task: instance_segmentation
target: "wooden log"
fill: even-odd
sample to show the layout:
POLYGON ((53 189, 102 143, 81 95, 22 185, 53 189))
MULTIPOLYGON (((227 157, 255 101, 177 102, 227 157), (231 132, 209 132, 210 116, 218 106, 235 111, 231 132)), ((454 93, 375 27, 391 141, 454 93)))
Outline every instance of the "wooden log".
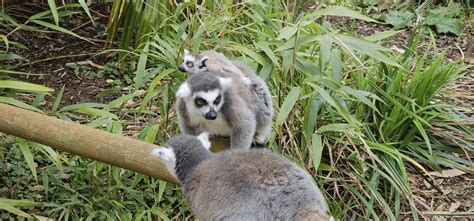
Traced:
POLYGON ((116 166, 134 171, 169 182, 179 184, 168 172, 164 163, 159 158, 154 157, 150 154, 154 148, 159 148, 159 146, 134 139, 92 128, 75 123, 62 120, 31 111, 0 103, 0 131, 5 133, 36 142, 61 150, 116 166))

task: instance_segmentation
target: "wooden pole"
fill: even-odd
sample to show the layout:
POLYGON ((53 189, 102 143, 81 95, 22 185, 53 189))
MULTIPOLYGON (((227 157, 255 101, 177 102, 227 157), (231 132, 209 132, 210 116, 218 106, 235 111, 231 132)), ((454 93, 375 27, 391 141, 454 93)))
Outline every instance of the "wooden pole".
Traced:
POLYGON ((159 148, 159 146, 134 139, 92 128, 75 123, 61 120, 31 111, 0 103, 0 131, 12 135, 39 143, 74 154, 92 159, 116 166, 134 171, 169 182, 177 184, 178 183, 168 172, 164 163, 159 158, 154 157, 150 154, 154 148, 159 148))

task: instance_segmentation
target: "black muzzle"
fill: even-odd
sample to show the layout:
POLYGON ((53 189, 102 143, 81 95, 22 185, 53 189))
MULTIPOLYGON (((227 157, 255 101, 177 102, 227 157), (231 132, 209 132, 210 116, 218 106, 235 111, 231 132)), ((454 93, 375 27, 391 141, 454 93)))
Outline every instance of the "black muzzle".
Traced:
POLYGON ((211 107, 211 110, 204 115, 205 119, 210 120, 215 120, 217 116, 217 112, 213 109, 211 107))

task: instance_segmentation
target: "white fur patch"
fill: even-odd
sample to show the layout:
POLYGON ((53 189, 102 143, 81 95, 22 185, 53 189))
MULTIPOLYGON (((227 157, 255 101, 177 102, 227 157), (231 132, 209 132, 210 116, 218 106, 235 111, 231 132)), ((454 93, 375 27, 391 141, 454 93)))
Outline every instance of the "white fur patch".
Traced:
POLYGON ((196 59, 195 56, 194 56, 191 54, 186 54, 183 58, 183 62, 184 60, 183 64, 188 61, 190 61, 194 63, 196 59))
POLYGON ((157 157, 158 157, 164 161, 168 171, 173 177, 177 178, 175 171, 176 161, 176 157, 173 150, 170 148, 164 147, 160 147, 162 148, 156 148, 152 150, 151 155, 157 157))
POLYGON ((246 86, 250 86, 252 84, 252 80, 250 78, 243 76, 241 76, 241 80, 245 85, 246 86))
POLYGON ((223 90, 225 90, 229 88, 231 86, 232 80, 231 78, 223 78, 219 77, 220 84, 223 90))
POLYGON ((198 122, 199 127, 201 131, 205 131, 209 132, 210 135, 223 136, 229 137, 232 133, 232 129, 229 124, 225 121, 222 115, 222 113, 218 113, 217 118, 214 120, 208 120, 204 119, 201 115, 200 117, 196 119, 191 119, 195 122, 198 122))
POLYGON ((184 56, 188 56, 186 55, 190 54, 189 50, 185 49, 184 50, 184 56))
POLYGON ((191 90, 187 82, 186 82, 182 84, 179 88, 176 94, 177 97, 187 97, 191 95, 191 90))
POLYGON ((209 133, 207 132, 203 132, 197 136, 198 139, 207 150, 209 150, 211 146, 211 142, 209 140, 209 133))

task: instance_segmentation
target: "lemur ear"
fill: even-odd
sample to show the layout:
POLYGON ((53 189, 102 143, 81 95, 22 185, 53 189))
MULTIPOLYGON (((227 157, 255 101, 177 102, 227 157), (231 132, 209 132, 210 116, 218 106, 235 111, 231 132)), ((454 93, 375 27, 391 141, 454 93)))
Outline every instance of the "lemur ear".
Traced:
POLYGON ((208 66, 208 62, 209 60, 207 56, 204 56, 201 60, 200 62, 201 64, 199 68, 209 67, 208 66))
POLYGON ((222 88, 224 91, 228 89, 231 86, 232 82, 232 78, 226 78, 218 77, 219 79, 220 84, 222 88))
POLYGON ((191 90, 187 82, 186 82, 182 84, 178 90, 176 94, 176 97, 187 97, 191 95, 191 90))
POLYGON ((207 132, 203 132, 197 136, 198 139, 207 150, 209 150, 211 146, 211 142, 209 140, 209 133, 207 132))
POLYGON ((184 49, 184 56, 186 56, 190 54, 190 52, 186 49, 184 49))

